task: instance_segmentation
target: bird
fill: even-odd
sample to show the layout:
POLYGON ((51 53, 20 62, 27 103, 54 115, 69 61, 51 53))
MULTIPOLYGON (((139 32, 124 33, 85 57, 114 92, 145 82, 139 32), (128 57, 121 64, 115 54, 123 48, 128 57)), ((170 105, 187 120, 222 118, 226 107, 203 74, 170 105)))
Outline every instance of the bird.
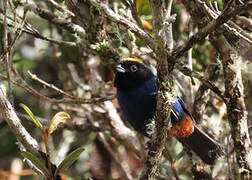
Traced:
MULTIPOLYGON (((122 59, 114 68, 115 73, 114 84, 117 90, 117 95, 118 103, 124 117, 135 130, 140 133, 149 138, 151 137, 152 132, 148 126, 154 118, 157 102, 157 96, 156 75, 144 64, 142 60, 137 58, 128 57, 122 59)), ((196 153, 205 163, 212 165, 220 157, 224 154, 221 144, 212 138, 202 130, 198 126, 192 116, 186 108, 186 104, 181 97, 177 95, 171 111, 170 120, 171 118, 172 128, 167 131, 167 137, 175 137, 185 146, 196 153)))

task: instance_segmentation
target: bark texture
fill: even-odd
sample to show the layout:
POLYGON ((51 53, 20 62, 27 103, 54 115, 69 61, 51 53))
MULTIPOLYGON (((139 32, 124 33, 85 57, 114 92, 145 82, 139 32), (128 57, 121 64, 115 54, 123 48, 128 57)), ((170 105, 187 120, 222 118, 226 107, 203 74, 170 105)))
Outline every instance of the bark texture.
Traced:
MULTIPOLYGON (((235 175, 237 179, 250 179, 251 175, 252 165, 252 155, 251 144, 248 132, 247 117, 247 113, 244 101, 243 86, 241 72, 241 59, 238 55, 233 49, 227 40, 222 33, 216 33, 216 29, 213 34, 210 38, 210 41, 220 54, 222 59, 222 62, 224 73, 225 91, 224 98, 227 108, 228 119, 231 129, 231 135, 234 142, 234 149, 236 153, 236 157, 238 168, 235 175)), ((183 2, 186 8, 199 28, 203 27, 210 22, 210 18, 207 13, 204 9, 203 4, 195 0, 191 1, 183 0, 183 2)), ((229 3, 230 7, 230 11, 235 8, 236 5, 232 6, 229 3)), ((251 3, 251 1, 247 1, 247 3, 251 3)), ((236 13, 239 14, 239 12, 236 13)))
POLYGON ((6 97, 2 88, 0 88, 0 115, 5 119, 14 135, 15 135, 18 141, 29 151, 36 155, 38 155, 38 151, 39 149, 37 141, 32 137, 31 136, 22 125, 17 115, 9 101, 6 97))
POLYGON ((244 89, 242 81, 241 68, 241 58, 238 54, 234 52, 231 46, 226 39, 222 34, 216 34, 211 37, 216 40, 211 41, 214 46, 218 51, 222 57, 222 61, 224 73, 225 89, 225 93, 227 110, 228 118, 231 129, 231 134, 234 144, 234 149, 236 153, 236 159, 239 167, 237 170, 237 179, 250 179, 252 167, 252 153, 251 144, 248 131, 247 118, 247 113, 244 101, 244 92, 243 94, 244 89))
POLYGON ((157 165, 159 164, 167 135, 167 128, 168 130, 170 112, 172 108, 172 104, 169 99, 166 98, 165 93, 167 92, 171 93, 171 89, 169 89, 168 77, 169 77, 167 57, 167 53, 165 45, 166 43, 164 39, 161 35, 160 31, 163 30, 163 15, 165 6, 164 1, 160 0, 157 1, 153 0, 149 0, 152 7, 153 22, 155 39, 155 46, 154 51, 156 56, 157 64, 157 85, 158 89, 157 100, 157 105, 156 112, 158 113, 155 117, 155 132, 152 137, 152 138, 148 144, 148 155, 147 159, 145 163, 145 168, 141 176, 140 180, 153 179, 157 174, 157 165))

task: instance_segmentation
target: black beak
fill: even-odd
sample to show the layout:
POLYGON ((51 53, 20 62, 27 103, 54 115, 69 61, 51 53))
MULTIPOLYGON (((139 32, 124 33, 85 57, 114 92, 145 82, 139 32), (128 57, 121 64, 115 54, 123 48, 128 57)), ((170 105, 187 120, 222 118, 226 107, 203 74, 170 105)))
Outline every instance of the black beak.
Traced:
POLYGON ((121 64, 118 64, 115 68, 115 70, 116 72, 125 73, 126 71, 127 70, 123 68, 121 64))

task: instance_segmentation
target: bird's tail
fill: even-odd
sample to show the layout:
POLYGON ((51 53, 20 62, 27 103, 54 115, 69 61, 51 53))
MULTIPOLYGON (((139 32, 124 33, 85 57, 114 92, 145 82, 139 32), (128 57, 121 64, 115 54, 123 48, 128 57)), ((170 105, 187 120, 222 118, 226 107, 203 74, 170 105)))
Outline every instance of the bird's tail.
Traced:
POLYGON ((194 131, 189 137, 185 138, 178 138, 181 143, 182 141, 182 144, 187 146, 187 147, 195 152, 205 163, 209 164, 213 164, 215 161, 217 159, 224 154, 223 147, 222 149, 221 145, 205 133, 195 125, 194 126, 194 131))

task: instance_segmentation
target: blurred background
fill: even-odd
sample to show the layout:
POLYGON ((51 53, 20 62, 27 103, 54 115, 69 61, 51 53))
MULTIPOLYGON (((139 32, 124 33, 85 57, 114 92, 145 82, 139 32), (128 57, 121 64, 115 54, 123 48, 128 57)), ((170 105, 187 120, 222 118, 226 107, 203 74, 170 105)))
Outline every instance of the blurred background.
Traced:
MULTIPOLYGON (((8 84, 8 76, 6 64, 1 60, 0 65, 0 86, 5 88, 9 98, 27 131, 38 141, 42 151, 44 146, 40 132, 19 104, 20 103, 27 105, 38 119, 45 125, 49 122, 56 113, 60 111, 66 112, 72 117, 67 123, 60 125, 53 134, 49 144, 52 161, 57 165, 70 152, 79 147, 84 147, 85 150, 74 164, 63 174, 62 178, 69 179, 77 178, 82 179, 137 179, 143 167, 143 160, 145 156, 145 143, 147 139, 133 131, 129 124, 123 118, 114 95, 117 91, 113 86, 113 66, 123 57, 140 57, 154 72, 156 63, 151 51, 142 40, 137 37, 122 25, 113 22, 104 17, 89 1, 65 0, 31 0, 27 1, 17 0, 8 0, 6 8, 7 16, 5 25, 4 1, 0 1, 0 35, 1 41, 0 47, 1 59, 5 51, 4 35, 7 28, 8 43, 14 42, 13 47, 10 51, 11 70, 9 74, 11 78, 11 90, 8 84), (54 17, 71 23, 86 31, 83 34, 60 25, 53 21, 54 17), (79 97, 91 100, 86 103, 76 101, 79 97), (41 15, 43 9, 49 14, 41 15), (133 138, 129 140, 125 134, 133 138), (21 27, 24 31, 19 34, 21 27)), ((234 161, 233 145, 226 113, 226 107, 222 100, 209 90, 205 95, 207 100, 204 108, 196 121, 201 124, 202 128, 222 144, 227 154, 218 160, 213 166, 204 165, 200 159, 186 149, 174 138, 170 138, 167 143, 168 155, 162 158, 158 179, 192 179, 200 173, 198 177, 202 177, 218 179, 233 179, 234 161)), ((23 160, 15 138, 4 119, 0 116, 0 179, 25 179, 40 179, 23 160)), ((210 78, 220 89, 224 91, 223 73, 218 54, 208 41, 203 41, 192 48, 180 61, 195 71, 210 78)), ((250 135, 251 137, 252 112, 252 45, 235 35, 231 40, 237 44, 242 60, 241 64, 250 135)), ((181 1, 174 0, 172 8, 172 14, 176 14, 176 20, 173 25, 173 33, 175 46, 181 45, 197 30, 181 1)), ((201 84, 198 80, 187 77, 175 69, 172 74, 176 80, 176 90, 183 98, 188 108, 194 115, 193 110, 196 94, 201 84)), ((147 0, 135 0, 135 9, 145 31, 153 35, 151 9, 147 0)), ((129 1, 105 0, 104 2, 116 13, 136 23, 129 6, 129 1)), ((251 21, 252 13, 246 13, 232 19, 252 36, 252 27, 243 22, 251 21)), ((222 10, 224 1, 207 1, 222 10)))

